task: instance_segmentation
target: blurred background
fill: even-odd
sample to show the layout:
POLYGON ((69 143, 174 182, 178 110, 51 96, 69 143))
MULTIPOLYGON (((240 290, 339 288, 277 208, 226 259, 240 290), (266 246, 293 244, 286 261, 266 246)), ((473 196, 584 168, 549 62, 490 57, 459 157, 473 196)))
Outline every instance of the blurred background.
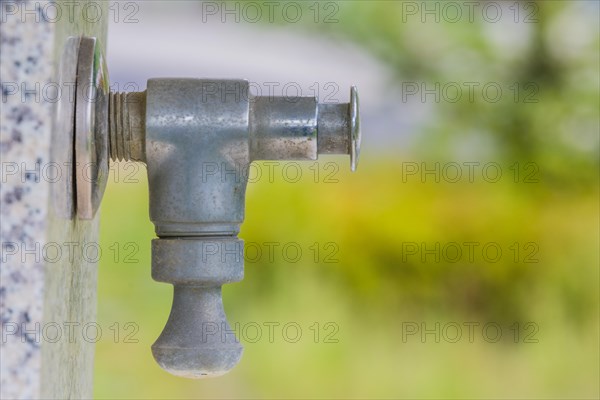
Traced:
POLYGON ((311 2, 148 2, 112 4, 107 57, 113 90, 144 90, 150 77, 247 78, 259 94, 319 96, 322 102, 348 102, 350 84, 359 86, 363 139, 359 170, 352 174, 346 157, 321 157, 318 162, 257 164, 247 192, 246 220, 239 236, 247 242, 245 280, 223 288, 227 316, 246 349, 239 365, 229 374, 213 380, 192 381, 168 375, 153 361, 150 347, 162 330, 171 307, 172 287, 150 279, 150 241, 155 235, 148 216, 148 197, 145 166, 133 164, 114 165, 102 208, 98 316, 103 332, 95 357, 95 398, 599 398, 599 385, 599 3, 595 1, 408 2, 362 1, 311 2))

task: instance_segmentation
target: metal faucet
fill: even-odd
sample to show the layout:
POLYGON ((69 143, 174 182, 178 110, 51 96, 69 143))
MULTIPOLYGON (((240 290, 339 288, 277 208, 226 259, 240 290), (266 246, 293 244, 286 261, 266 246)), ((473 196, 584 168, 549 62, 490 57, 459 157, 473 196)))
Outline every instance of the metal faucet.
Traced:
POLYGON ((190 378, 199 378, 224 374, 239 362, 243 349, 227 322, 222 301, 221 288, 223 284, 243 280, 243 241, 237 237, 244 218, 245 196, 250 162, 257 160, 316 160, 319 154, 350 154, 352 171, 356 169, 361 141, 356 87, 351 88, 349 104, 319 104, 315 97, 263 97, 250 95, 249 82, 242 80, 176 79, 150 79, 145 92, 123 93, 110 93, 108 109, 109 154, 112 160, 130 160, 143 162, 147 164, 150 198, 150 217, 155 226, 158 238, 152 241, 152 279, 175 285, 171 312, 163 332, 152 347, 153 356, 162 368, 173 374, 190 378))

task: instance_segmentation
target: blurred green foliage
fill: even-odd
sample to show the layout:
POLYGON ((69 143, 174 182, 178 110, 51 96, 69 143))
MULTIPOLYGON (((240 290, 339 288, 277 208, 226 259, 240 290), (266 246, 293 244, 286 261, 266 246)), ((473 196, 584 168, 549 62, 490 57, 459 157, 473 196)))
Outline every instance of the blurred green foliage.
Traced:
POLYGON ((195 382, 168 376, 153 362, 149 347, 161 331, 170 310, 171 287, 150 279, 150 240, 155 236, 148 218, 148 199, 143 167, 136 176, 140 184, 109 184, 103 206, 101 237, 103 250, 115 244, 122 249, 120 257, 104 256, 101 261, 99 287, 99 322, 103 328, 119 322, 118 341, 109 329, 97 346, 95 394, 99 398, 546 398, 597 398, 599 394, 599 254, 598 109, 598 34, 567 58, 554 41, 573 18, 573 6, 566 2, 537 2, 539 23, 531 24, 522 50, 500 52, 490 38, 489 24, 423 24, 417 21, 402 23, 402 2, 356 1, 340 3, 339 24, 317 26, 320 30, 359 42, 397 72, 399 88, 402 81, 491 81, 503 84, 537 82, 540 102, 528 104, 512 101, 439 103, 415 147, 394 154, 366 149, 357 174, 339 169, 332 184, 325 181, 325 163, 343 161, 332 157, 319 160, 320 177, 315 183, 313 163, 302 163, 302 179, 292 184, 277 173, 273 183, 264 178, 248 186, 246 218, 240 237, 263 250, 262 257, 252 253, 243 282, 224 287, 224 299, 230 323, 296 322, 303 328, 302 340, 293 344, 276 335, 272 344, 264 337, 255 343, 243 339, 246 349, 241 364, 231 373, 219 379, 195 382), (502 166, 503 177, 494 183, 481 179, 452 182, 405 174, 407 166, 466 159, 455 155, 473 139, 486 138, 465 158, 483 163, 493 160, 502 166), (402 336, 407 322, 428 326, 470 322, 501 325, 503 338, 496 343, 486 342, 478 333, 472 343, 465 338, 454 343, 402 336), (410 251, 413 245, 429 247, 479 242, 473 262, 463 255, 457 263, 410 251), (304 254, 294 263, 279 250, 270 261, 264 243, 298 243, 304 254), (504 252, 496 263, 482 256, 480 249, 487 243, 496 243, 504 252), (125 323, 136 322, 138 343, 124 343, 125 323), (528 162, 537 165, 536 179, 528 184, 511 166, 523 173, 528 162), (325 323, 335 322, 337 343, 324 343, 325 323), (537 328, 534 343, 525 342, 522 328, 531 321, 537 328), (133 263, 124 263, 127 242, 135 244, 133 263), (316 344, 310 327, 319 322, 320 337, 316 344), (519 323, 518 340, 510 327, 519 323))
MULTIPOLYGON (((486 2, 457 2, 461 17, 453 21, 456 8, 446 11, 444 2, 402 1, 341 1, 337 10, 321 1, 319 21, 327 20, 326 15, 332 15, 333 23, 314 24, 310 18, 304 18, 297 24, 289 24, 280 14, 274 13, 279 24, 315 28, 321 33, 354 41, 388 65, 396 78, 390 85, 407 94, 406 82, 415 83, 433 91, 437 83, 442 87, 449 84, 446 98, 436 103, 432 95, 426 98, 427 105, 435 105, 430 122, 419 135, 421 144, 417 148, 424 156, 452 159, 470 142, 477 142, 476 155, 483 151, 501 159, 543 162, 545 178, 563 185, 584 185, 597 182, 600 163, 598 144, 600 98, 598 94, 598 50, 600 46, 597 5, 589 1, 518 1, 490 2, 503 5, 498 21, 493 23, 496 10, 483 12, 486 2), (448 100, 456 96, 452 85, 462 88, 462 96, 456 102, 448 100), (475 101, 471 101, 468 84, 478 84, 473 89, 475 101), (488 83, 493 85, 487 94, 482 90, 488 83), (500 87, 502 94, 497 97, 493 87, 500 87), (493 101, 485 101, 487 95, 493 101)), ((315 2, 301 2, 304 15, 315 15, 315 2)))

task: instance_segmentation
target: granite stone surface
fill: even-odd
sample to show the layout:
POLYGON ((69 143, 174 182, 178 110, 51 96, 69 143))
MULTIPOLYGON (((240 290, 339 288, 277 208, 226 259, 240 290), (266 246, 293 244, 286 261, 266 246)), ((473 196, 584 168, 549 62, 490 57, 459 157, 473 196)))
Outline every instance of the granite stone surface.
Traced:
MULTIPOLYGON (((68 255, 70 243, 78 245, 97 241, 98 217, 91 221, 76 221, 57 214, 55 210, 63 208, 52 194, 52 166, 61 149, 52 145, 64 141, 64 132, 55 130, 57 102, 50 88, 57 83, 57 69, 68 38, 84 35, 95 36, 105 42, 107 24, 104 18, 93 23, 83 20, 77 12, 73 18, 50 16, 57 8, 67 9, 64 2, 34 1, 0 1, 0 76, 2 95, 0 106, 0 245, 0 320, 2 335, 0 346, 0 399, 38 398, 90 398, 92 394, 93 361, 94 343, 77 336, 72 341, 65 329, 68 325, 95 322, 96 296, 96 263, 82 258, 76 251, 68 255), (61 255, 56 257, 57 248, 61 255)), ((77 2, 81 7, 88 0, 77 2)))
MULTIPOLYGON (((0 25, 0 75, 2 83, 2 100, 0 114, 0 152, 2 171, 0 190, 1 212, 0 232, 2 247, 2 265, 0 269, 0 319, 2 323, 2 340, 0 344, 0 393, 2 398, 37 398, 40 387, 41 355, 41 342, 36 325, 41 323, 43 317, 44 265, 41 253, 41 245, 46 242, 49 185, 41 176, 41 166, 49 163, 49 154, 52 118, 52 104, 41 101, 35 87, 51 81, 53 72, 53 54, 54 26, 43 19, 43 8, 28 4, 35 14, 28 14, 29 23, 20 15, 8 15, 10 3, 2 2, 3 21, 0 25)), ((24 2, 17 7, 25 7, 24 2)))

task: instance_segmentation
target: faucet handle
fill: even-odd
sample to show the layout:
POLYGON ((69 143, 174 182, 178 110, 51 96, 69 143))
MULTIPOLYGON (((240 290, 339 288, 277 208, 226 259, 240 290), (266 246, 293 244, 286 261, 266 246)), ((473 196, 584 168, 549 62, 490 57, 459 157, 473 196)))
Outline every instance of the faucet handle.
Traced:
POLYGON ((234 237, 198 237, 196 238, 181 238, 155 239, 152 243, 152 277, 158 281, 172 283, 174 287, 174 296, 170 315, 163 331, 152 347, 153 356, 161 367, 172 374, 188 378, 201 378, 218 376, 226 373, 239 362, 243 349, 227 321, 222 301, 221 286, 226 283, 236 282, 243 279, 243 241, 234 237))

